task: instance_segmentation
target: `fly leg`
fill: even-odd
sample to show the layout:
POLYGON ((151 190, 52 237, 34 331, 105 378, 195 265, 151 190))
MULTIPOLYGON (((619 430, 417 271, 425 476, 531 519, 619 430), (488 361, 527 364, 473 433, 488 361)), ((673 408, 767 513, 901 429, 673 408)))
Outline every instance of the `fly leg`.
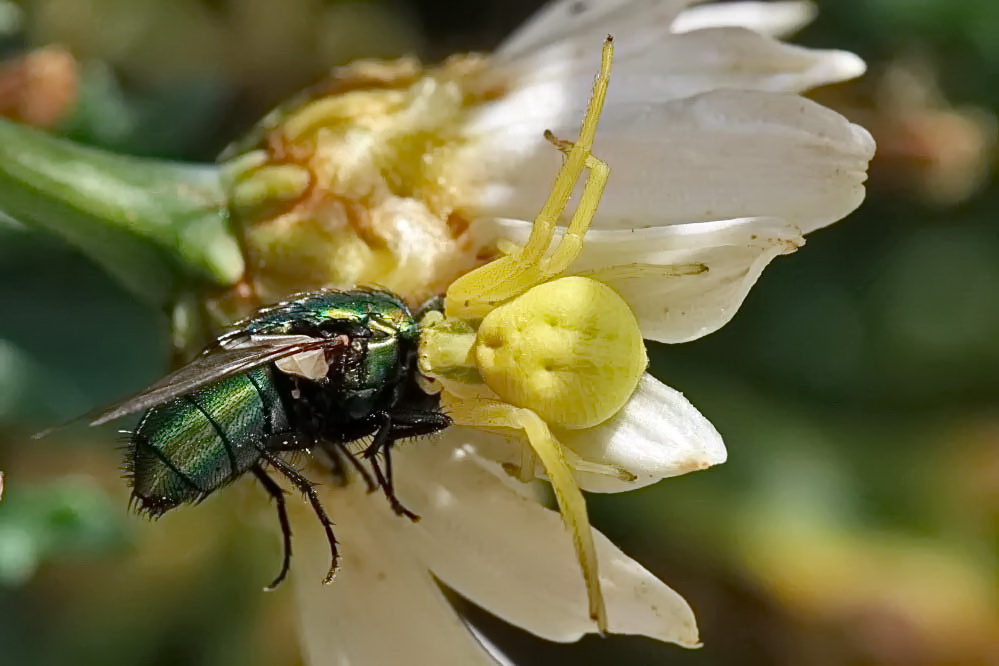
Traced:
POLYGON ((283 561, 278 576, 264 589, 268 591, 276 589, 285 579, 290 569, 292 553, 291 531, 285 499, 285 492, 266 472, 261 466, 255 465, 252 469, 255 476, 274 501, 276 506, 283 539, 283 561))
POLYGON ((381 414, 382 422, 371 443, 364 451, 363 456, 369 460, 379 484, 396 514, 405 516, 414 521, 419 520, 419 516, 406 508, 398 499, 395 493, 392 469, 391 449, 399 439, 429 434, 443 429, 451 425, 451 419, 441 412, 432 410, 421 411, 417 410, 381 414), (384 471, 376 456, 380 451, 384 454, 384 471))
POLYGON ((332 582, 339 568, 339 555, 337 542, 333 530, 333 524, 321 503, 315 484, 310 481, 272 452, 261 449, 261 456, 273 467, 284 476, 307 498, 324 529, 329 543, 331 555, 331 566, 323 581, 324 585, 332 582))
POLYGON ((343 464, 342 460, 346 459, 349 463, 365 482, 369 493, 376 491, 379 486, 372 478, 368 471, 348 448, 344 442, 339 441, 331 442, 333 449, 330 453, 335 465, 339 468, 339 474, 342 479, 344 475, 343 464))
POLYGON ((384 414, 382 423, 369 446, 363 452, 364 457, 369 461, 379 485, 389 502, 392 509, 397 515, 404 516, 415 522, 419 520, 419 516, 406 508, 398 499, 395 493, 392 477, 391 448, 394 443, 392 418, 389 414, 384 414), (383 471, 377 456, 379 452, 384 452, 385 470, 383 471))
POLYGON ((300 433, 287 433, 276 436, 267 442, 267 449, 273 451, 291 452, 312 449, 319 441, 326 445, 322 448, 328 455, 333 466, 332 474, 337 485, 343 486, 347 483, 346 470, 343 463, 345 459, 363 479, 369 492, 373 492, 379 488, 365 467, 360 463, 343 442, 335 441, 318 440, 312 436, 300 433))

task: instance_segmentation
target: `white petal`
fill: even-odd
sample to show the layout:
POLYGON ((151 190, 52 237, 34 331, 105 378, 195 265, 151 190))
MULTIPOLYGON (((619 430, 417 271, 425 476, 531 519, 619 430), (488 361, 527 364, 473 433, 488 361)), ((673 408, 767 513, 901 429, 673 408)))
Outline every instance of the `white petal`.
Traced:
POLYGON ((799 92, 818 86, 854 78, 865 72, 865 65, 858 56, 844 51, 811 49, 782 43, 773 38, 740 27, 721 27, 694 31, 669 37, 654 44, 644 53, 625 60, 616 60, 608 98, 611 104, 633 101, 657 102, 686 97, 711 90, 729 88, 778 92, 799 92))
MULTIPOLYGON (((605 108, 594 152, 611 165, 611 176, 598 213, 598 225, 610 229, 748 217, 778 217, 806 232, 831 224, 856 208, 863 199, 867 165, 875 149, 870 133, 836 113, 799 96, 748 91, 720 90, 660 105, 624 105, 605 108)), ((536 127, 529 121, 481 137, 474 154, 478 161, 462 160, 468 178, 484 183, 471 206, 476 215, 531 220, 547 196, 561 160, 560 154, 536 136, 536 127)), ((571 125, 553 128, 558 136, 572 139, 577 130, 571 125)))
MULTIPOLYGON (((792 251, 805 242, 797 228, 769 218, 743 218, 730 220, 616 231, 592 231, 587 234, 582 254, 572 266, 569 272, 589 276, 609 284, 623 296, 637 316, 645 338, 666 343, 677 343, 693 340, 717 330, 732 318, 767 264, 778 255, 792 251), (674 274, 675 268, 688 274, 674 274)), ((474 222, 470 231, 482 247, 493 244, 497 238, 506 238, 520 244, 525 243, 532 225, 524 220, 484 219, 474 222)))
MULTIPOLYGON (((557 513, 508 486, 509 478, 497 465, 486 462, 467 447, 454 448, 443 443, 400 448, 405 457, 397 467, 400 497, 421 512, 422 520, 412 528, 422 536, 415 545, 439 579, 488 611, 537 635, 555 641, 573 641, 596 630, 588 615, 584 586, 568 536, 557 513), (428 478, 441 483, 436 490, 429 488, 428 478)), ((622 552, 600 533, 595 534, 610 628, 612 633, 639 634, 690 647, 698 645, 696 624, 691 609, 679 595, 622 552)), ((457 428, 452 433, 468 432, 457 428)))
MULTIPOLYGON (((859 76, 866 68, 862 60, 848 52, 815 50, 783 44, 771 38, 740 28, 705 29, 680 35, 670 34, 667 24, 640 18, 631 27, 632 33, 617 32, 614 66, 607 102, 610 107, 632 103, 660 103, 722 88, 794 92, 859 76)), ((494 57, 481 85, 509 91, 496 101, 479 108, 467 122, 467 134, 472 137, 487 135, 511 126, 521 127, 533 146, 544 129, 576 126, 586 105, 600 58, 600 39, 594 37, 588 42, 576 40, 553 40, 540 49, 512 60, 494 57)))
POLYGON ((604 424, 585 430, 559 432, 559 439, 586 460, 622 467, 639 477, 633 482, 625 482, 610 477, 591 474, 578 474, 581 486, 586 490, 598 492, 618 492, 648 485, 661 479, 696 471, 725 462, 727 453, 721 436, 708 420, 680 393, 646 373, 635 393, 621 412, 604 424))
POLYGON ((683 11, 673 23, 672 30, 677 33, 716 27, 744 27, 763 34, 781 37, 792 34, 812 22, 817 14, 817 9, 812 2, 789 1, 775 2, 740 1, 736 2, 710 3, 691 7, 683 11))
MULTIPOLYGON (((618 38, 607 104, 611 106, 632 103, 661 103, 713 90, 728 88, 777 92, 800 92, 818 86, 854 78, 865 72, 865 64, 857 55, 843 51, 810 49, 786 44, 744 28, 726 27, 700 30, 677 35, 662 31, 653 41, 643 37, 635 43, 629 43, 626 38, 618 38)), ((594 74, 598 70, 600 52, 598 40, 586 47, 556 43, 529 58, 511 64, 493 63, 494 75, 501 78, 505 87, 515 90, 511 99, 498 100, 496 104, 517 104, 520 113, 542 116, 541 101, 558 100, 557 107, 566 122, 555 124, 578 124, 590 93, 594 74)), ((496 112, 490 111, 490 122, 496 112)), ((483 124, 480 132, 490 126, 483 124)))
POLYGON ((307 508, 297 512, 295 537, 296 557, 294 572, 305 662, 313 666, 353 666, 414 663, 413 656, 419 654, 419 663, 493 666, 497 664, 473 636, 443 596, 435 582, 405 539, 404 520, 388 513, 383 496, 365 493, 359 482, 325 493, 326 504, 334 520, 343 558, 341 572, 331 586, 319 583, 329 564, 329 549, 313 514, 307 508))
POLYGON ((534 52, 559 42, 572 46, 597 47, 598 53, 600 44, 605 36, 610 34, 618 38, 622 35, 629 35, 644 27, 651 27, 666 34, 677 14, 693 0, 556 0, 546 5, 526 22, 497 49, 495 58, 505 61, 528 57, 534 52))

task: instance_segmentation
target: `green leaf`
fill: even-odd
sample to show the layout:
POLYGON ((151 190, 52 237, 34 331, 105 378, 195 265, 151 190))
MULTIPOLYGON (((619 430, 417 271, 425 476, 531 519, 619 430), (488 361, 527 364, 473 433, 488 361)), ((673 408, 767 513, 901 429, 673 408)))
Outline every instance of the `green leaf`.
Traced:
POLYGON ((117 155, 73 143, 0 119, 0 212, 19 222, 54 233, 90 257, 135 294, 156 305, 168 304, 183 286, 194 280, 221 285, 231 284, 241 276, 244 266, 238 244, 230 230, 224 198, 215 167, 187 165, 117 155))

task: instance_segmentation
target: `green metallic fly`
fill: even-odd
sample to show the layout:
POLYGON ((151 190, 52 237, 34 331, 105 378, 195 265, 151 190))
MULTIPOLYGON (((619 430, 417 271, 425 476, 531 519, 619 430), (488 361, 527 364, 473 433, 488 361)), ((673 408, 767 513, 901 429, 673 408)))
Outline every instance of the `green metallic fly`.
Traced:
POLYGON ((416 519, 396 498, 392 481, 391 448, 397 440, 441 431, 452 422, 439 408, 439 398, 422 391, 416 380, 416 358, 419 339, 418 321, 400 298, 386 291, 362 289, 347 291, 326 290, 304 293, 262 310, 231 328, 191 362, 145 390, 92 417, 90 425, 99 425, 145 410, 135 430, 129 433, 125 465, 132 488, 131 505, 154 518, 184 503, 196 503, 250 471, 275 501, 283 536, 284 555, 281 570, 268 589, 278 586, 290 571, 291 531, 282 489, 266 472, 267 465, 285 477, 306 496, 323 526, 330 544, 332 563, 324 582, 331 582, 338 568, 338 549, 331 523, 313 483, 282 458, 282 453, 322 448, 342 471, 344 459, 356 469, 372 490, 382 489, 396 513, 416 519), (347 445, 368 436, 374 437, 361 453, 374 471, 375 481, 347 445))

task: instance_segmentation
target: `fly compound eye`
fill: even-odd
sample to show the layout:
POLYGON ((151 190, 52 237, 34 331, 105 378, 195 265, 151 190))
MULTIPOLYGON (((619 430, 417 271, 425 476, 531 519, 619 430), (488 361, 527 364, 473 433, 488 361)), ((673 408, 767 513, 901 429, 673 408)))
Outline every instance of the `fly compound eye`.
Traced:
POLYGON ((619 411, 634 392, 647 364, 644 342, 635 316, 624 300, 608 285, 583 277, 568 277, 539 285, 489 313, 482 321, 474 349, 477 366, 486 385, 508 403, 531 409, 552 425, 570 429, 587 428, 603 422, 619 411))

